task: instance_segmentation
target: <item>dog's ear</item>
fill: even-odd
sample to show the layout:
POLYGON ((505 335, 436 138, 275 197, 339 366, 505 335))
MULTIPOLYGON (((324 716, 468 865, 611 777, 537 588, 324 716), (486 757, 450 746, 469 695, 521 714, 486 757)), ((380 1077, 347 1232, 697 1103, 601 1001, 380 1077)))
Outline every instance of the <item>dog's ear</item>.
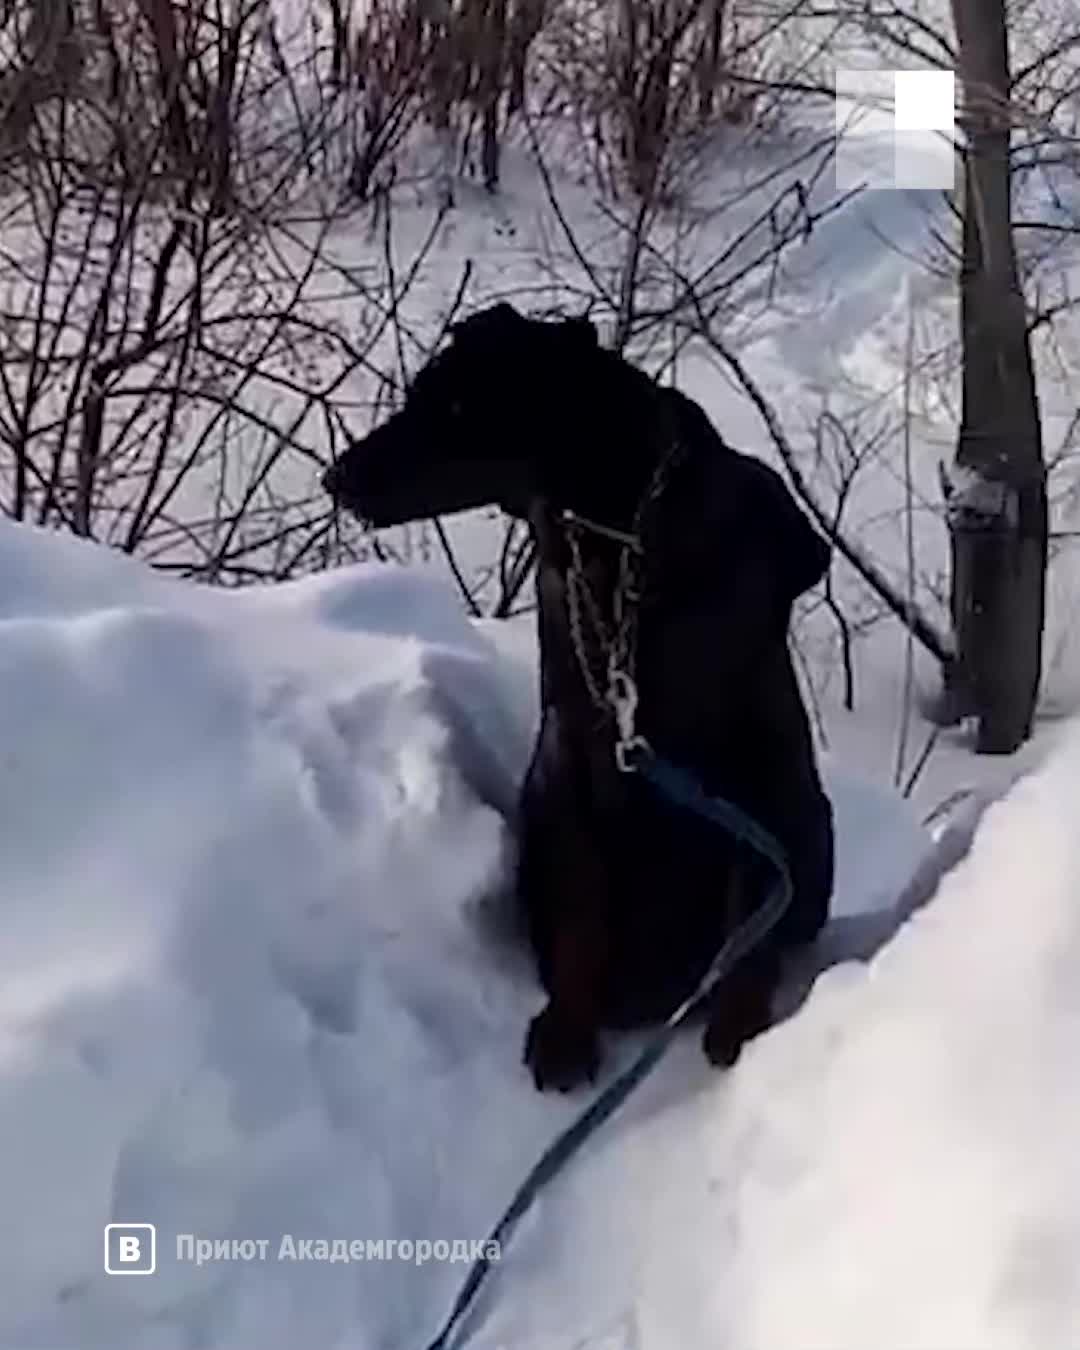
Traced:
POLYGON ((580 315, 563 320, 563 329, 571 334, 576 342, 591 350, 599 348, 599 335, 596 327, 586 315, 580 315))
POLYGON ((760 461, 751 461, 747 463, 757 481, 761 505, 761 522, 771 557, 775 560, 783 592, 782 598, 788 607, 823 578, 830 564, 831 547, 812 526, 779 474, 760 461))
POLYGON ((504 334, 527 322, 517 310, 507 302, 500 302, 475 312, 464 319, 448 325, 448 334, 454 338, 465 336, 490 334, 495 335, 504 334))

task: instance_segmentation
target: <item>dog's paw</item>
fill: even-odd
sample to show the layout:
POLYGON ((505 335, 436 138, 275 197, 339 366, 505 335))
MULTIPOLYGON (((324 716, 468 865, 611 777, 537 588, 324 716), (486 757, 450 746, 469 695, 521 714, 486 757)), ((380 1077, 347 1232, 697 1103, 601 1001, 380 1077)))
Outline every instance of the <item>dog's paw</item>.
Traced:
POLYGON ((709 1022, 703 1035, 702 1048, 709 1063, 715 1067, 730 1068, 735 1064, 747 1037, 742 1034, 740 1029, 731 1025, 725 1018, 714 1016, 709 1022))
POLYGON ((737 1062, 743 1046, 771 1025, 771 1002, 768 989, 741 990, 741 997, 721 998, 713 1008, 703 1036, 702 1047, 708 1061, 715 1067, 730 1068, 737 1062))
POLYGON ((595 1081, 600 1063, 599 1043, 595 1030, 565 1017, 550 1003, 530 1024, 526 1038, 523 1059, 531 1071, 536 1086, 541 1092, 551 1087, 561 1092, 567 1092, 583 1083, 595 1081))

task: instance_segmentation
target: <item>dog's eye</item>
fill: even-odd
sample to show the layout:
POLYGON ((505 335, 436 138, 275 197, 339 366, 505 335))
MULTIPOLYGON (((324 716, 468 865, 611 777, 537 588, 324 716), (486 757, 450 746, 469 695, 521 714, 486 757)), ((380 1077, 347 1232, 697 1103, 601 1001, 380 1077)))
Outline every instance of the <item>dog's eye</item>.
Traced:
POLYGON ((449 414, 452 419, 458 419, 462 416, 464 409, 461 401, 456 400, 450 403, 449 414))

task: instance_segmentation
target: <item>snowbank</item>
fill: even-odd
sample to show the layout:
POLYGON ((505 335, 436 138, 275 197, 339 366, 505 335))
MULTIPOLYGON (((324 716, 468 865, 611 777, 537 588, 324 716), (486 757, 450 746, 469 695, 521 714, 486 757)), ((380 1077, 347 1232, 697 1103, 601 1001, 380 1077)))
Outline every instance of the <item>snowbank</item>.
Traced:
POLYGON ((0 1226, 0 1346, 148 1346, 323 1347, 357 1326, 375 1343, 419 1333, 434 1314, 424 1272, 409 1268, 201 1267, 175 1264, 175 1232, 278 1238, 279 1233, 417 1237, 479 1233, 487 1219, 487 1197, 456 1183, 474 1171, 506 1186, 544 1131, 544 1118, 519 1081, 517 1035, 535 1000, 514 952, 495 960, 476 903, 501 883, 507 847, 502 817, 480 794, 497 795, 503 746, 521 758, 524 732, 504 709, 488 647, 460 618, 446 589, 391 571, 360 573, 240 598, 169 586, 84 544, 0 528, 0 837, 4 910, 0 959, 0 1188, 9 1220, 0 1226), (159 1272, 151 1281, 108 1279, 100 1272, 102 1223, 135 1217, 159 1225, 159 1272), (476 1093, 502 1089, 511 1128, 515 1103, 532 1124, 504 1136, 473 1130, 476 1093))
MULTIPOLYGON (((5 1350, 402 1350, 426 1344, 464 1270, 448 1263, 275 1261, 279 1238, 480 1240, 541 1148, 582 1104, 536 1096, 519 1064, 522 1029, 541 1000, 502 901, 511 846, 504 817, 527 752, 534 696, 527 638, 468 625, 447 586, 393 569, 361 568, 272 590, 222 595, 169 583, 88 544, 4 525, 0 527, 0 1187, 0 1346, 5 1350), (158 1272, 145 1280, 104 1275, 101 1230, 108 1221, 156 1223, 158 1272), (195 1263, 177 1260, 176 1236, 267 1240, 270 1260, 195 1263)), ((971 854, 928 907, 870 965, 846 964, 823 975, 799 1015, 757 1042, 728 1078, 709 1071, 690 1036, 544 1200, 500 1265, 472 1321, 474 1347, 802 1348, 1046 1345, 1077 1324, 1076 1094, 1071 1091, 1077 1008, 1076 848, 1067 809, 1080 752, 1072 750, 993 809, 971 854)), ((878 940, 896 924, 887 911, 927 843, 907 808, 882 792, 833 774, 842 862, 831 959, 871 949, 836 937, 868 917, 878 940)))
POLYGON ((985 813, 970 853, 941 883, 933 905, 920 911, 868 965, 840 965, 821 976, 798 1016, 751 1046, 736 1073, 672 1106, 669 1098, 631 1104, 620 1135, 603 1140, 548 1206, 542 1222, 512 1250, 474 1350, 729 1346, 744 1350, 1020 1350, 1075 1344, 1080 1321, 1080 1086, 1075 1061, 1080 1035, 1080 858, 1074 806, 1080 773, 1080 728, 1051 760, 985 813))

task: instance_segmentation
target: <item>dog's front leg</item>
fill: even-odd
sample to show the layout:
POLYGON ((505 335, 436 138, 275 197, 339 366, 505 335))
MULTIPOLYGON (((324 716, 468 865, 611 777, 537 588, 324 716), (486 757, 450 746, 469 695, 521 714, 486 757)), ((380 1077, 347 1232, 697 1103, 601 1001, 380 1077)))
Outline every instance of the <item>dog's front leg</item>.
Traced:
POLYGON ((728 1068, 734 1065, 745 1043, 767 1029, 772 1024, 772 1002, 780 978, 780 960, 775 950, 770 947, 744 958, 721 984, 712 1001, 702 1044, 706 1057, 713 1066, 728 1068))
POLYGON ((563 916, 557 925, 551 956, 549 1005, 531 1021, 526 1038, 524 1059, 532 1072, 536 1087, 542 1091, 550 1087, 564 1093, 596 1077, 600 1062, 598 1000, 606 965, 606 938, 604 922, 591 908, 563 916))
MULTIPOLYGON (((781 975, 781 960, 775 941, 770 934, 757 949, 748 953, 722 981, 711 1000, 702 1047, 710 1063, 718 1067, 732 1067, 737 1060, 744 1044, 769 1027, 772 1020, 772 1002, 781 975)), ((741 862, 733 868, 726 896, 726 928, 729 935, 748 918, 754 906, 760 903, 769 881, 760 868, 741 862)))

